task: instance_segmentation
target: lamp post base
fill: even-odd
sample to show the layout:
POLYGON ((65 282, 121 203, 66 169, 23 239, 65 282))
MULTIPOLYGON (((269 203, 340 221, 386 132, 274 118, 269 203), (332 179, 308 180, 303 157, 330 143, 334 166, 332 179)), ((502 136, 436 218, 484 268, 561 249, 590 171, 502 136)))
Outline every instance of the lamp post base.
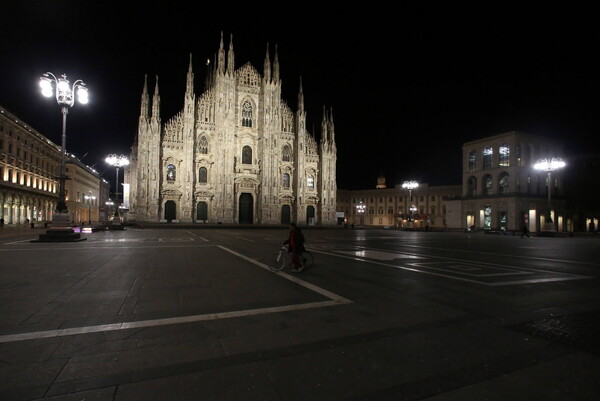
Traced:
POLYGON ((43 234, 39 234, 39 239, 30 241, 31 242, 75 242, 87 240, 87 238, 82 238, 80 233, 74 232, 70 224, 70 216, 68 212, 55 212, 52 217, 52 227, 43 234))

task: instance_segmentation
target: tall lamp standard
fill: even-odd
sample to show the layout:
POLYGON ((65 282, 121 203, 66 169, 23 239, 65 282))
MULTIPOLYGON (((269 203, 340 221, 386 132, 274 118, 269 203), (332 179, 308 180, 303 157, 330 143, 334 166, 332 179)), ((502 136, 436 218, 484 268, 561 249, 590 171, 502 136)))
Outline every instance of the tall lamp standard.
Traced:
POLYGON ((115 212, 114 216, 118 221, 120 220, 119 213, 119 168, 128 165, 129 161, 126 156, 122 155, 118 156, 115 154, 111 154, 106 157, 105 162, 115 167, 116 167, 116 179, 115 202, 115 212))
POLYGON ((534 169, 548 172, 547 173, 548 187, 548 209, 543 231, 556 231, 552 218, 551 213, 552 209, 551 202, 551 194, 552 186, 551 173, 556 170, 557 170, 566 166, 566 164, 561 158, 555 157, 550 158, 552 159, 540 159, 533 165, 534 169))
MULTIPOLYGON (((90 195, 85 195, 84 197, 88 202, 88 211, 89 223, 91 226, 91 204, 96 198, 96 196, 90 195)), ((91 190, 90 193, 91 195, 91 190)))
POLYGON ((412 180, 410 181, 406 181, 402 184, 402 188, 404 189, 408 189, 409 193, 409 198, 410 208, 408 204, 407 205, 407 214, 409 214, 409 228, 412 228, 413 224, 413 212, 416 211, 416 207, 412 204, 412 190, 418 187, 419 185, 420 184, 416 181, 412 180))
POLYGON ((77 92, 77 99, 80 104, 88 104, 88 93, 84 81, 76 80, 71 86, 65 74, 58 78, 50 72, 46 72, 40 79, 40 84, 42 95, 46 97, 51 97, 55 95, 56 100, 61 109, 62 117, 62 135, 61 158, 61 170, 59 178, 59 198, 55 212, 57 216, 53 215, 53 226, 60 226, 65 227, 69 226, 70 221, 66 204, 65 193, 65 182, 66 178, 65 171, 66 145, 66 121, 69 108, 73 106, 75 102, 75 98, 74 93, 77 92))

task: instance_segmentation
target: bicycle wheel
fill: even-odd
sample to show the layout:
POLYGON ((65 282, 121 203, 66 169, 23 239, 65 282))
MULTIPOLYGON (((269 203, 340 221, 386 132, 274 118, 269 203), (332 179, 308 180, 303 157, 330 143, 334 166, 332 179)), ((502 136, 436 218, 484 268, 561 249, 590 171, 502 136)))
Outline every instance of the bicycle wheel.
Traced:
POLYGON ((301 258, 302 262, 304 268, 308 268, 312 266, 314 261, 314 257, 312 253, 309 251, 304 251, 302 254, 301 258))
POLYGON ((275 252, 272 256, 269 261, 269 267, 274 271, 281 271, 284 267, 286 263, 286 259, 287 255, 286 256, 285 251, 278 251, 280 252, 275 252))

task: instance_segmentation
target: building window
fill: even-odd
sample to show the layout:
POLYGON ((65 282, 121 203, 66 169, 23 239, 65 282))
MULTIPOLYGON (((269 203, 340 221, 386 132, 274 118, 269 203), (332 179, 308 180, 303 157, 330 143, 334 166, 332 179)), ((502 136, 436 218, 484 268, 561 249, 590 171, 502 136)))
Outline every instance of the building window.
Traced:
POLYGON ((436 210, 435 206, 431 206, 431 215, 435 215, 436 211, 436 210))
POLYGON ((431 201, 435 201, 436 199, 435 195, 432 195, 430 198, 431 201))
POLYGON ((312 175, 308 175, 307 178, 307 188, 310 189, 314 189, 314 177, 312 175))
POLYGON ((508 144, 504 144, 499 147, 499 166, 502 167, 509 167, 510 165, 510 148, 508 144))
POLYGON ((289 188, 290 186, 290 176, 288 173, 284 173, 282 177, 282 186, 285 188, 289 188))
POLYGON ((467 195, 468 197, 472 197, 476 195, 477 191, 477 178, 473 176, 472 176, 468 179, 467 188, 467 195))
POLYGON ((521 152, 521 148, 520 144, 517 144, 515 148, 515 156, 516 158, 517 166, 523 166, 521 152))
POLYGON ((471 172, 475 171, 476 169, 476 151, 474 150, 470 152, 469 151, 468 160, 468 171, 471 172))
POLYGON ((492 167, 493 148, 491 147, 487 147, 485 148, 484 148, 482 153, 483 155, 483 169, 491 169, 492 167))
POLYGON ((198 179, 200 183, 207 183, 208 179, 207 178, 207 170, 205 167, 201 167, 199 170, 199 174, 198 175, 199 179, 198 179))
POLYGON ((384 209, 383 207, 379 207, 378 210, 378 214, 384 214, 384 209))
POLYGON ((202 136, 199 141, 198 146, 198 152, 202 154, 208 154, 208 141, 206 137, 204 136, 202 136))
POLYGON ((282 154, 282 161, 287 162, 288 162, 292 161, 291 150, 289 146, 287 145, 283 147, 282 154))
POLYGON ((252 164, 252 148, 249 146, 244 146, 242 150, 242 164, 252 164))
POLYGON ((499 185, 498 189, 500 194, 507 194, 509 191, 509 177, 508 173, 505 172, 500 175, 499 180, 499 185))
POLYGON ((167 167, 167 173, 166 177, 167 181, 175 181, 176 177, 176 169, 174 165, 173 164, 169 164, 167 167))
POLYGON ((493 181, 491 175, 487 175, 483 177, 483 195, 487 195, 491 194, 493 187, 493 181))
POLYGON ((246 101, 243 103, 242 110, 242 126, 245 127, 252 127, 252 106, 250 102, 251 101, 246 101))
POLYGON ((367 210, 369 210, 369 214, 373 215, 374 213, 374 209, 375 208, 371 207, 367 210))
POLYGON ((388 214, 392 215, 394 214, 394 210, 393 207, 388 207, 388 214))

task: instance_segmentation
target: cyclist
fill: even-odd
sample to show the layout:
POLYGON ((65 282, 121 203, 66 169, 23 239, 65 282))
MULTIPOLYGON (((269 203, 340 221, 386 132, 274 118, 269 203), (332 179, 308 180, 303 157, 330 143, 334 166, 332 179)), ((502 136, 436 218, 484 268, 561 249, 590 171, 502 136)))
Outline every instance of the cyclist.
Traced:
POLYGON ((293 272, 301 272, 304 268, 303 264, 300 261, 301 254, 305 251, 304 244, 304 236, 301 230, 295 223, 291 222, 289 225, 290 232, 289 237, 283 244, 288 244, 289 248, 288 252, 292 253, 293 272))

